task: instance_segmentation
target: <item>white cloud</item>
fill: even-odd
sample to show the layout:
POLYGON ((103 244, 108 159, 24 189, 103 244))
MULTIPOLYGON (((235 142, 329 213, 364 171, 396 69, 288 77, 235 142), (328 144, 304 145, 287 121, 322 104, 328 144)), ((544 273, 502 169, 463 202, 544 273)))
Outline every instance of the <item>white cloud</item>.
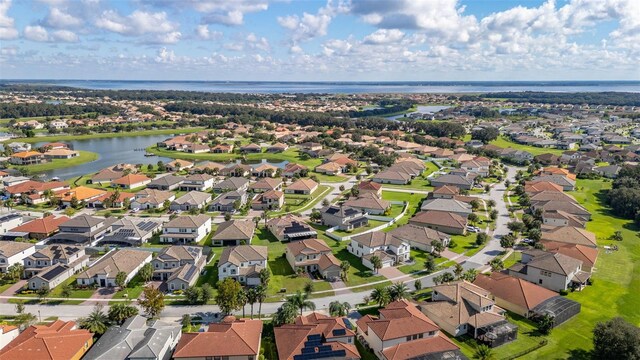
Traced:
POLYGON ((216 23, 231 26, 243 25, 245 14, 268 10, 268 0, 236 0, 232 1, 224 0, 185 0, 189 4, 197 11, 205 14, 203 21, 209 24, 216 23))
POLYGON ((7 40, 14 39, 18 37, 18 32, 14 25, 14 19, 8 15, 8 11, 11 6, 11 0, 0 0, 0 40, 7 40))
POLYGON ((291 15, 277 18, 278 23, 283 27, 290 31, 291 41, 295 44, 301 41, 305 41, 324 36, 327 34, 328 28, 332 20, 336 15, 347 11, 347 8, 342 1, 336 5, 330 0, 328 0, 326 6, 320 8, 316 14, 311 14, 304 12, 301 16, 295 15, 291 15))
POLYGON ((48 26, 55 28, 68 28, 77 27, 83 24, 82 20, 67 13, 57 8, 52 7, 48 15, 45 19, 44 23, 48 26))
POLYGON ((223 33, 219 31, 213 31, 209 30, 208 25, 198 25, 195 31, 197 37, 202 40, 210 40, 214 39, 217 40, 223 37, 223 33))
POLYGON ((64 42, 78 42, 79 40, 78 36, 74 32, 67 30, 57 30, 52 33, 52 40, 64 42))
POLYGON ((49 41, 49 36, 47 31, 44 27, 40 26, 26 26, 24 30, 24 37, 29 40, 39 42, 45 42, 49 41))
POLYGON ((134 36, 147 34, 174 33, 178 28, 178 24, 169 20, 166 12, 158 12, 154 13, 137 10, 127 16, 123 16, 113 10, 108 10, 103 12, 96 21, 95 25, 100 28, 123 35, 134 36))
POLYGON ((385 44, 397 42, 404 37, 404 33, 397 29, 380 29, 369 35, 364 38, 364 42, 370 44, 385 44))
POLYGON ((159 48, 157 55, 155 59, 156 62, 161 63, 172 63, 176 61, 176 56, 173 50, 166 50, 168 49, 164 47, 160 49, 159 48))

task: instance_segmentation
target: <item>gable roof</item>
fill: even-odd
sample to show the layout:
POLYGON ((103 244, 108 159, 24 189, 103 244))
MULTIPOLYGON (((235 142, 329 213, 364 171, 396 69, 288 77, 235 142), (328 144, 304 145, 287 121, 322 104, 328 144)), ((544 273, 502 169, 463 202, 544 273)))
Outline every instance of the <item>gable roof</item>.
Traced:
POLYGON ((52 323, 44 325, 33 325, 24 330, 21 334, 0 350, 0 358, 9 360, 14 359, 36 359, 67 360, 72 358, 88 345, 92 342, 93 334, 87 330, 81 329, 76 329, 76 323, 72 321, 66 322, 57 320, 52 323))
POLYGON ((593 247, 597 247, 596 237, 595 234, 584 229, 571 226, 566 226, 564 227, 557 227, 547 230, 543 229, 541 237, 541 241, 551 241, 563 243, 579 244, 593 247))
POLYGON ((147 181, 150 181, 151 179, 145 175, 141 174, 129 174, 117 179, 112 181, 113 184, 124 185, 129 185, 136 184, 147 181))
POLYGON ((520 306, 528 310, 531 310, 541 303, 551 298, 558 296, 558 294, 550 290, 520 278, 497 272, 492 272, 489 276, 481 275, 477 276, 473 284, 478 286, 488 291, 497 298, 499 298, 515 305, 520 306))
POLYGON ((232 316, 228 316, 220 323, 211 323, 207 332, 193 333, 187 333, 183 334, 175 349, 173 356, 174 359, 203 357, 218 356, 257 356, 260 349, 260 341, 262 330, 262 321, 255 319, 242 319, 237 320, 232 316))
POLYGON ((217 240, 250 240, 254 233, 255 229, 255 223, 250 220, 232 220, 220 223, 218 227, 212 239, 217 240))
POLYGON ((418 213, 408 221, 411 223, 440 225, 448 227, 457 228, 465 228, 467 223, 466 219, 456 214, 451 212, 433 210, 423 211, 418 213))
POLYGON ((211 217, 205 214, 201 214, 197 215, 191 215, 179 216, 168 222, 164 224, 163 228, 169 228, 173 227, 178 228, 198 228, 206 223, 210 221, 211 217))
POLYGON ((18 232, 24 232, 44 234, 49 234, 57 231, 60 224, 67 222, 70 218, 66 216, 57 217, 54 215, 50 215, 43 218, 33 220, 23 224, 15 228, 11 229, 11 231, 18 232))
POLYGON ((219 262, 219 266, 229 262, 237 266, 244 262, 255 261, 262 261, 267 260, 267 246, 240 245, 238 246, 226 247, 221 254, 219 262))

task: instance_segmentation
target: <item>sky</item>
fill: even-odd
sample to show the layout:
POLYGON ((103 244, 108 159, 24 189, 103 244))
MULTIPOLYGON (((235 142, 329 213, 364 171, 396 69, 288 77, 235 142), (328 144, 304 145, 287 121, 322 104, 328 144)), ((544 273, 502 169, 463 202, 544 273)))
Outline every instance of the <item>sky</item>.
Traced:
POLYGON ((494 80, 640 80, 640 0, 287 0, 0 0, 0 79, 200 80, 253 81, 469 81, 494 80))

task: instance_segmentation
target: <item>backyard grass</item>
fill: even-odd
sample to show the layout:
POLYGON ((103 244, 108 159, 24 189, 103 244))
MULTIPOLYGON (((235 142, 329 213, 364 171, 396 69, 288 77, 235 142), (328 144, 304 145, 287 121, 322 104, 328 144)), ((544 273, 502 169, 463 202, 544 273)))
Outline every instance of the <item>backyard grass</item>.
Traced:
POLYGON ((50 161, 45 163, 22 166, 11 166, 20 170, 25 170, 29 173, 35 173, 64 168, 71 167, 90 162, 97 160, 99 156, 97 153, 82 150, 78 150, 79 156, 69 159, 54 159, 50 161))
POLYGON ((546 148, 537 147, 515 143, 505 137, 501 136, 494 140, 489 143, 503 148, 509 148, 526 151, 530 153, 534 156, 547 153, 551 153, 556 155, 560 155, 565 151, 560 149, 546 148))
MULTIPOLYGON (((416 249, 410 249, 410 258, 414 260, 414 264, 404 265, 397 267, 400 271, 406 274, 411 274, 425 269, 425 265, 424 265, 428 255, 431 255, 424 251, 416 249)), ((448 260, 443 257, 434 258, 435 263, 438 265, 443 263, 448 260)), ((425 275, 425 273, 421 273, 420 275, 425 275)))
POLYGON ((465 235, 451 235, 451 240, 456 244, 455 247, 448 246, 450 250, 459 254, 463 254, 470 256, 478 252, 482 247, 477 246, 475 242, 477 233, 468 233, 465 235))
POLYGON ((349 177, 341 175, 327 175, 314 172, 309 172, 310 176, 314 176, 317 178, 319 182, 336 183, 346 182, 347 181, 349 177))
POLYGON ((283 208, 277 211, 273 211, 268 213, 268 217, 274 217, 285 213, 292 212, 298 212, 306 210, 313 207, 323 199, 324 199, 329 192, 332 188, 326 185, 319 185, 315 192, 310 195, 306 197, 311 199, 302 203, 303 199, 300 195, 285 195, 285 206, 283 208), (288 210, 286 206, 289 205, 288 210))
MULTIPOLYGON (((422 201, 426 196, 425 194, 415 194, 395 191, 383 188, 382 197, 384 200, 393 201, 404 201, 408 203, 408 207, 406 212, 404 216, 399 219, 396 223, 396 227, 400 225, 406 224, 411 217, 417 212, 419 211, 419 208, 422 201)), ((388 231, 394 228, 394 226, 390 226, 382 231, 388 231)))
POLYGON ((337 230, 333 231, 333 234, 337 235, 342 237, 350 235, 355 235, 372 229, 379 226, 386 224, 387 222, 369 219, 368 224, 364 226, 354 229, 350 231, 337 230))
POLYGON ((504 261, 503 259, 504 267, 505 269, 510 267, 520 261, 522 257, 522 253, 518 251, 513 251, 504 261))
POLYGON ((30 143, 66 141, 88 139, 102 138, 125 137, 155 135, 186 133, 192 133, 204 130, 206 129, 203 127, 194 127, 190 128, 170 129, 143 130, 132 132, 102 133, 98 133, 83 135, 60 135, 40 136, 28 138, 15 138, 4 141, 3 143, 14 142, 14 141, 30 143))
POLYGON ((129 281, 129 282, 125 288, 116 292, 113 297, 113 299, 129 299, 134 300, 139 298, 144 288, 145 283, 138 273, 129 281))

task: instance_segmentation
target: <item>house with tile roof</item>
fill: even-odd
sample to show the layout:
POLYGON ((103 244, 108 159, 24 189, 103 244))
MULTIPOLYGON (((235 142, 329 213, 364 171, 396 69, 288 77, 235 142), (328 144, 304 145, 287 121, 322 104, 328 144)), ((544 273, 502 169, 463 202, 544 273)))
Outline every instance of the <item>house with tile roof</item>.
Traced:
POLYGON ((339 278, 341 273, 340 262, 333 254, 331 250, 324 241, 317 239, 305 239, 299 241, 291 242, 287 244, 285 255, 292 268, 296 272, 300 269, 305 272, 311 273, 317 271, 324 279, 335 279, 339 278))
POLYGON ((169 191, 177 189, 182 185, 185 180, 185 178, 181 176, 177 176, 172 174, 168 174, 166 175, 157 177, 152 180, 147 184, 147 188, 150 189, 169 191))
POLYGON ((327 175, 338 175, 344 172, 344 166, 341 165, 336 162, 329 162, 322 164, 315 167, 315 172, 327 175))
POLYGON ((274 328, 275 341, 278 352, 278 359, 283 360, 297 360, 306 355, 312 357, 316 354, 320 358, 336 358, 348 360, 359 360, 361 357, 355 345, 355 333, 348 319, 344 317, 331 317, 315 312, 309 315, 296 317, 294 324, 287 324, 274 328))
POLYGON ((378 231, 375 231, 351 237, 347 250, 354 255, 361 258, 362 264, 373 271, 375 269, 371 260, 373 257, 377 257, 381 260, 382 268, 396 266, 409 260, 410 252, 410 247, 408 243, 386 232, 378 231))
POLYGON ((440 242, 443 246, 447 247, 451 240, 451 236, 447 234, 427 227, 407 224, 396 227, 392 231, 388 231, 389 234, 408 243, 410 247, 431 253, 434 251, 434 242, 440 242))
POLYGON ((204 174, 192 174, 187 176, 179 187, 181 191, 198 191, 203 192, 207 191, 213 187, 214 181, 214 177, 208 174, 202 173, 204 174))
POLYGON ((162 226, 162 220, 157 218, 144 218, 128 217, 126 218, 119 219, 111 225, 112 230, 96 243, 97 246, 103 246, 107 245, 112 246, 126 247, 133 246, 140 246, 150 240, 153 235, 161 232, 162 226))
POLYGON ((83 202, 88 203, 93 201, 103 196, 107 191, 88 187, 84 186, 79 186, 62 192, 57 193, 55 196, 59 198, 63 206, 70 207, 72 203, 74 198, 79 203, 83 202))
POLYGON ((218 263, 218 280, 222 282, 225 278, 230 277, 243 284, 250 286, 256 286, 261 284, 260 271, 267 267, 268 254, 266 246, 240 245, 224 248, 218 263))
POLYGON ((45 269, 57 264, 70 265, 74 274, 88 264, 89 258, 85 253, 85 251, 83 247, 68 245, 48 245, 39 249, 23 260, 24 272, 25 277, 29 278, 35 275, 45 269))
POLYGON ((217 211, 229 213, 234 213, 238 210, 242 208, 247 202, 248 198, 248 193, 244 190, 239 190, 235 191, 231 191, 223 193, 216 197, 213 201, 209 206, 209 211, 217 211))
POLYGON ((466 218, 473 212, 470 204, 454 199, 431 198, 424 200, 421 207, 421 211, 433 211, 448 212, 456 214, 461 217, 466 218))
POLYGON ((96 284, 100 287, 116 287, 116 277, 118 273, 122 272, 126 273, 125 284, 131 280, 145 264, 151 262, 152 258, 152 253, 147 251, 130 249, 117 249, 109 252, 94 263, 87 269, 79 273, 77 277, 77 283, 81 286, 88 286, 96 284))
POLYGON ((59 225, 69 220, 68 216, 61 216, 57 217, 54 215, 50 215, 45 217, 29 221, 12 229, 11 232, 21 232, 28 233, 28 237, 32 239, 41 240, 51 236, 59 231, 59 225))
POLYGON ((165 282, 167 291, 183 290, 195 284, 206 263, 207 258, 203 253, 202 247, 196 246, 181 246, 176 245, 163 248, 151 262, 153 270, 153 279, 165 282))
MULTIPOLYGON (((195 165, 194 164, 193 162, 181 159, 175 159, 165 165, 168 171, 173 171, 186 170, 191 168, 195 165)), ((209 152, 209 148, 207 147, 205 152, 209 152)))
POLYGON ((171 202, 170 206, 170 210, 173 211, 179 210, 182 211, 189 211, 193 209, 197 209, 199 210, 206 207, 206 205, 211 199, 211 194, 206 192, 194 191, 190 191, 171 202))
POLYGON ((309 195, 315 192, 318 188, 319 184, 313 180, 305 178, 302 178, 297 180, 285 188, 284 191, 285 194, 294 194, 309 195))
POLYGON ((307 174, 308 172, 308 167, 305 166, 300 164, 292 163, 288 163, 284 168, 282 172, 283 176, 288 178, 292 178, 296 176, 302 176, 307 174))
POLYGON ((437 325, 425 315, 412 303, 406 300, 401 300, 391 303, 379 311, 380 316, 365 315, 357 321, 357 335, 363 339, 364 345, 369 347, 380 360, 418 359, 416 358, 457 359, 460 355, 459 348, 441 332, 437 325))
POLYGON ((280 209, 284 204, 285 198, 283 192, 278 190, 270 190, 259 194, 252 200, 251 205, 252 210, 263 210, 267 209, 272 210, 280 209))
POLYGON ((11 325, 6 324, 4 325, 0 325, 0 349, 4 348, 7 344, 14 340, 19 334, 20 332, 18 327, 11 325))
POLYGON ((317 234, 316 230, 310 226, 301 218, 292 214, 288 214, 270 219, 266 223, 267 228, 278 240, 283 242, 300 240, 312 238, 316 238, 317 234))
POLYGON ((111 326, 96 342, 84 356, 82 360, 120 360, 169 359, 172 353, 181 337, 181 327, 179 324, 163 322, 159 320, 154 320, 149 323, 147 318, 139 315, 136 315, 127 319, 122 325, 116 326, 111 326))
POLYGON ((124 176, 118 179, 111 181, 112 187, 118 187, 128 189, 132 189, 142 187, 150 183, 151 179, 145 175, 132 173, 124 176))
POLYGON ((107 233, 111 231, 111 225, 119 219, 115 218, 108 218, 96 217, 88 215, 79 215, 64 222, 58 225, 60 231, 52 236, 46 239, 46 244, 61 244, 84 245, 94 244, 99 240, 107 233))
POLYGON ((250 190, 255 193, 260 193, 273 190, 281 191, 283 183, 281 179, 268 178, 264 178, 257 181, 249 186, 250 190))
POLYGON ((363 181, 358 184, 358 188, 359 194, 360 196, 364 196, 368 194, 372 194, 379 198, 383 197, 382 196, 382 185, 376 182, 370 181, 363 181))
POLYGON ((212 244, 215 246, 225 246, 247 244, 251 244, 251 240, 255 232, 256 224, 250 220, 239 220, 236 219, 228 221, 219 224, 212 238, 212 244))
POLYGON ((465 235, 467 228, 467 219, 451 212, 443 211, 430 210, 428 211, 423 211, 418 213, 409 220, 409 224, 426 227, 449 234, 458 234, 465 235))
POLYGON ((436 187, 446 186, 451 186, 466 190, 472 190, 474 182, 474 178, 470 176, 461 175, 457 174, 445 174, 434 178, 430 179, 431 186, 436 187))
POLYGON ((577 244, 597 248, 596 235, 582 228, 571 226, 561 226, 559 227, 543 227, 540 241, 543 245, 548 242, 555 242, 569 244, 577 244))
POLYGON ((80 360, 93 344, 93 333, 83 329, 78 329, 76 322, 72 321, 68 322, 57 320, 49 324, 29 326, 19 335, 0 350, 0 359, 7 360, 42 359, 40 360, 80 360))
POLYGON ((213 187, 213 191, 218 193, 223 192, 241 190, 248 190, 249 180, 245 178, 241 177, 229 177, 221 182, 214 185, 213 187))
POLYGON ((9 241, 0 241, 0 273, 6 273, 8 268, 15 264, 18 264, 22 265, 24 259, 30 256, 35 252, 35 248, 34 244, 30 243, 9 241))
POLYGON ((384 215, 391 206, 391 202, 377 197, 371 194, 366 194, 358 196, 357 198, 351 198, 343 203, 343 205, 352 208, 358 209, 364 213, 372 215, 384 215))
POLYGON ((19 201, 23 201, 23 195, 27 195, 24 199, 28 204, 38 204, 45 203, 47 200, 43 193, 49 190, 55 193, 65 190, 69 190, 70 188, 68 184, 64 182, 56 181, 43 182, 31 180, 27 180, 4 188, 4 193, 8 196, 16 198, 19 201))
POLYGON ((237 360, 253 360, 257 359, 260 349, 263 322, 261 320, 253 319, 237 319, 233 316, 227 316, 219 323, 214 323, 210 324, 206 332, 186 333, 183 334, 173 354, 173 359, 198 360, 207 360, 217 358, 225 358, 237 360))
POLYGON ((553 291, 561 291, 573 288, 580 290, 586 286, 591 274, 582 270, 582 261, 558 252, 554 253, 535 249, 523 251, 521 261, 507 269, 508 274, 534 283, 553 291))
POLYGON ((360 210, 341 205, 329 205, 321 210, 322 220, 322 224, 331 227, 335 227, 344 231, 350 231, 368 224, 368 219, 360 210))
POLYGON ((151 189, 143 189, 135 194, 135 199, 131 201, 130 207, 133 209, 155 209, 164 207, 164 202, 167 201, 171 202, 175 200, 175 194, 171 192, 159 190, 151 189))
POLYGON ((25 151, 21 152, 18 152, 10 155, 9 162, 14 165, 26 165, 39 164, 45 161, 44 154, 36 151, 25 151))
POLYGON ((211 217, 204 214, 197 215, 191 215, 179 216, 163 224, 162 234, 160 236, 160 242, 165 243, 182 244, 193 243, 197 243, 204 239, 211 231, 212 227, 211 217))
POLYGON ((467 335, 493 347, 515 340, 517 336, 517 326, 508 323, 504 315, 506 311, 496 306, 488 291, 466 281, 462 280, 451 283, 434 286, 430 301, 420 303, 420 310, 441 328, 455 337, 467 335))

